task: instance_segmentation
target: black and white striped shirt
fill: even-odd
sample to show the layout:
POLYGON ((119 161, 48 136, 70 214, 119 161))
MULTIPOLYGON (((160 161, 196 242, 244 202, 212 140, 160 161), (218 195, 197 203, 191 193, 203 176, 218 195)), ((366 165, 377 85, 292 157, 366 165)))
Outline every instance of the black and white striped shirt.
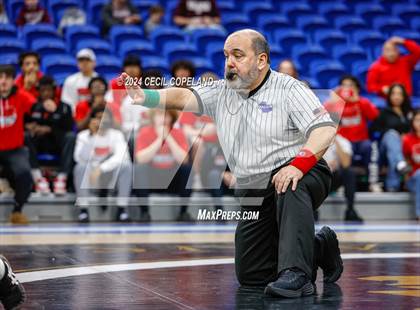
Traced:
POLYGON ((329 115, 322 106, 319 100, 311 90, 303 83, 287 75, 270 70, 261 85, 246 98, 228 86, 225 80, 218 81, 212 85, 204 85, 191 88, 198 99, 201 114, 206 114, 213 118, 215 122, 219 139, 230 169, 234 172, 235 176, 240 178, 260 174, 268 173, 295 157, 305 143, 311 131, 318 127, 334 124, 329 115))

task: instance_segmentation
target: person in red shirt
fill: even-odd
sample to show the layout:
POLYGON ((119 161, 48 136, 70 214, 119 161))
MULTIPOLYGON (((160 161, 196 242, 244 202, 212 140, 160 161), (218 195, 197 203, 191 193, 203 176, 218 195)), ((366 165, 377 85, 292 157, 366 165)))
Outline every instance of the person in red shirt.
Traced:
POLYGON ((406 158, 412 167, 407 184, 408 189, 415 195, 415 202, 416 218, 419 222, 420 218, 420 110, 416 110, 413 115, 412 122, 412 132, 404 136, 402 143, 403 153, 406 158))
POLYGON ((21 68, 22 73, 16 78, 15 83, 17 87, 26 91, 32 94, 36 98, 40 95, 37 88, 39 80, 44 74, 40 71, 40 64, 41 60, 39 54, 35 52, 24 52, 19 55, 19 65, 21 68))
POLYGON ((337 93, 340 97, 325 103, 324 106, 327 111, 341 117, 339 127, 336 133, 347 139, 352 143, 353 155, 353 161, 361 163, 366 169, 369 176, 369 166, 371 159, 371 142, 369 138, 368 121, 373 121, 378 117, 379 111, 373 103, 366 98, 360 96, 361 85, 357 78, 348 75, 341 78, 337 93))
POLYGON ((25 224, 29 221, 22 212, 22 208, 27 201, 31 192, 32 186, 32 178, 28 152, 24 146, 24 115, 28 113, 36 100, 32 95, 19 89, 14 85, 15 71, 13 67, 8 65, 0 65, 0 165, 10 173, 10 179, 15 192, 14 203, 14 208, 10 217, 11 222, 17 224, 25 224))
POLYGON ((398 37, 392 37, 384 43, 381 57, 377 61, 373 63, 369 69, 366 82, 367 86, 367 91, 385 97, 387 94, 391 85, 396 83, 401 84, 404 86, 410 96, 413 94, 412 79, 412 73, 417 63, 420 59, 420 46, 414 41, 398 37), (410 52, 406 55, 400 55, 398 45, 402 45, 410 52))
POLYGON ((82 130, 87 129, 90 118, 90 114, 93 109, 97 107, 101 107, 109 109, 112 113, 114 118, 115 125, 118 129, 121 124, 121 120, 120 107, 113 102, 107 102, 105 99, 105 94, 106 94, 108 85, 105 79, 101 77, 94 77, 89 81, 88 87, 90 95, 90 101, 81 101, 76 105, 74 117, 78 131, 82 130))
MULTIPOLYGON (((177 119, 177 112, 170 110, 166 111, 160 110, 151 110, 149 115, 153 125, 143 127, 140 129, 136 139, 135 152, 135 182, 133 188, 137 190, 137 197, 147 197, 150 191, 169 192, 180 196, 183 200, 187 200, 192 191, 188 187, 188 182, 192 166, 188 164, 188 154, 189 144, 182 130, 173 126, 177 119)), ((183 221, 188 221, 192 219, 187 212, 187 202, 183 201, 178 220, 183 221)), ((141 208, 141 220, 146 221, 151 221, 147 204, 143 204, 141 208)))
POLYGON ((23 26, 26 24, 52 23, 47 10, 40 5, 38 0, 25 0, 23 6, 18 15, 16 23, 19 26, 23 26))

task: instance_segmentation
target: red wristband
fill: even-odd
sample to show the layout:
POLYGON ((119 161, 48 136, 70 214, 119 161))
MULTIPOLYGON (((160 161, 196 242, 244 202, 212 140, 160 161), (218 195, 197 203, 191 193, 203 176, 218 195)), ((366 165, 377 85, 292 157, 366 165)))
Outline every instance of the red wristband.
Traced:
POLYGON ((317 158, 316 157, 311 151, 306 149, 302 149, 293 160, 290 164, 299 169, 304 174, 306 174, 311 168, 315 166, 317 162, 317 158))

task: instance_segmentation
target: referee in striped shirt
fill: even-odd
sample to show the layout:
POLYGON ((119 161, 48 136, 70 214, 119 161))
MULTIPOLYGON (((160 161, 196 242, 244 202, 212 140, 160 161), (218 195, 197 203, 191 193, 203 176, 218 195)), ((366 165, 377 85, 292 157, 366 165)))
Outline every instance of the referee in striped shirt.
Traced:
POLYGON ((312 91, 302 83, 289 76, 270 70, 269 45, 263 35, 256 31, 247 29, 233 33, 226 39, 224 47, 225 60, 225 79, 212 84, 188 88, 169 88, 161 90, 142 90, 138 84, 129 84, 128 74, 124 73, 120 77, 134 103, 151 108, 174 109, 209 115, 214 119, 219 139, 229 166, 236 178, 235 196, 240 200, 242 211, 259 211, 259 220, 243 220, 238 223, 235 239, 235 264, 237 277, 240 284, 246 286, 266 286, 265 293, 277 296, 298 297, 313 294, 317 268, 322 267, 325 282, 335 282, 341 275, 343 268, 337 237, 331 229, 324 227, 315 235, 313 213, 330 193, 331 173, 322 156, 334 139, 336 127, 312 91))

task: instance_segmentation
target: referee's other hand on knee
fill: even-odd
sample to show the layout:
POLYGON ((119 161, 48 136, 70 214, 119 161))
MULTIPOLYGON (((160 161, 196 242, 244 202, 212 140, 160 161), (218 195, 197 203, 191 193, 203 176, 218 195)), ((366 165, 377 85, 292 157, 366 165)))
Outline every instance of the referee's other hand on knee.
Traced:
POLYGON ((302 178, 304 174, 297 168, 291 165, 290 165, 281 169, 273 176, 272 181, 278 194, 283 193, 285 193, 289 185, 292 184, 292 191, 295 191, 297 187, 298 181, 302 178))

